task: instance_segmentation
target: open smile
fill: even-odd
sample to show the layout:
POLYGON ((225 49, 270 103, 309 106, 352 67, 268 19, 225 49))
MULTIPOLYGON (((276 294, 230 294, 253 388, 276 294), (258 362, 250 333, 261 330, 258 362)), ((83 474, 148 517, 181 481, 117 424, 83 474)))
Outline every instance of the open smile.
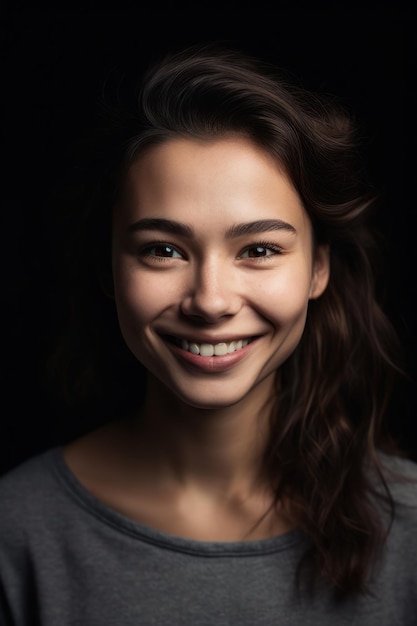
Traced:
POLYGON ((194 372, 201 372, 214 374, 216 373, 220 374, 233 368, 238 364, 246 359, 259 337, 255 337, 221 341, 214 343, 209 343, 204 341, 200 342, 195 341, 190 338, 186 339, 177 337, 170 335, 163 335, 162 338, 166 343, 172 352, 179 358, 181 363, 194 372))
POLYGON ((245 347, 256 338, 245 338, 237 340, 226 341, 222 341, 218 343, 197 342, 197 341, 178 338, 174 336, 166 335, 164 339, 185 351, 194 355, 198 355, 203 357, 224 356, 240 350, 245 347))

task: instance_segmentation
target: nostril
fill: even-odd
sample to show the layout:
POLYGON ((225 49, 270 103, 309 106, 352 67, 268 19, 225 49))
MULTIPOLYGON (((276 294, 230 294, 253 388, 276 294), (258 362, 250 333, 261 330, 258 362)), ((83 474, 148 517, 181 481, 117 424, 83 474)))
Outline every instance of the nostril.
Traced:
POLYGON ((181 310, 184 315, 195 323, 200 324, 204 323, 209 324, 217 323, 222 317, 234 315, 239 311, 239 300, 229 291, 228 295, 224 296, 220 294, 198 293, 189 296, 182 301, 181 306, 181 310))

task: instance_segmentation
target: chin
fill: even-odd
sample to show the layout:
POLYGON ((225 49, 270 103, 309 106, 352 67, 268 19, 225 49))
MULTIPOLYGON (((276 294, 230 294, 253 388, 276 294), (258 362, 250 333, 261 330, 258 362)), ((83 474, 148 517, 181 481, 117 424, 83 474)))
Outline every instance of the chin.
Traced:
MULTIPOLYGON (((174 391, 174 395, 179 402, 193 408, 203 410, 219 410, 234 406, 240 402, 243 398, 234 394, 233 396, 226 395, 225 397, 215 393, 205 394, 192 394, 194 395, 175 393, 174 391)), ((172 389, 170 393, 173 393, 172 389)))

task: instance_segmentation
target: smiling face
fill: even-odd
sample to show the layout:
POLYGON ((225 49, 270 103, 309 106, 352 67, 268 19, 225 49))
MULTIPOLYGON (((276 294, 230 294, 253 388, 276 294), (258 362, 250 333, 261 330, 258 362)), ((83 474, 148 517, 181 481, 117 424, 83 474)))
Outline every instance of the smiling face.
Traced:
POLYGON ((322 295, 328 280, 328 255, 324 248, 313 249, 311 224, 297 193, 273 158, 244 138, 229 138, 206 142, 188 139, 175 139, 149 149, 129 169, 120 201, 115 210, 113 228, 113 272, 115 300, 121 332, 129 348, 153 378, 152 388, 190 406, 210 409, 231 406, 250 398, 263 403, 273 390, 275 371, 295 349, 303 333, 309 300, 322 295))

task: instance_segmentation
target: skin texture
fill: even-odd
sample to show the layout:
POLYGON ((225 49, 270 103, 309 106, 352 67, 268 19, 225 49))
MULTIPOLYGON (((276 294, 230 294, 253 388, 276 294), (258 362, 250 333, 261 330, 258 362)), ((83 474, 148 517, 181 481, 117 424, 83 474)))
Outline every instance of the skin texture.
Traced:
POLYGON ((325 288, 328 274, 327 257, 321 252, 314 264, 311 227, 298 195, 272 159, 244 139, 229 139, 208 143, 186 140, 175 140, 151 149, 129 170, 123 200, 115 213, 113 237, 113 271, 116 302, 121 330, 129 348, 151 373, 154 402, 168 389, 172 395, 170 402, 181 402, 197 408, 212 409, 230 406, 253 399, 261 406, 273 394, 274 372, 296 347, 303 332, 309 299, 319 296, 325 288), (244 338, 256 339, 245 350, 245 356, 233 366, 218 371, 215 366, 219 359, 198 357, 207 364, 192 364, 164 338, 168 335, 213 344, 244 338), (154 229, 129 233, 129 227, 141 219, 154 217, 182 222, 190 226, 195 233, 191 236, 174 235, 154 229), (281 220, 294 227, 231 238, 226 237, 229 228, 236 224, 270 219, 281 220), (256 252, 256 244, 269 241, 269 247, 256 252), (281 248, 280 254, 271 247, 281 248))
POLYGON ((326 287, 329 273, 329 255, 325 247, 313 248, 311 223, 295 190, 275 161, 247 139, 234 137, 207 142, 179 138, 148 149, 128 170, 120 200, 114 212, 112 248, 114 296, 121 332, 130 350, 149 372, 143 412, 130 421, 109 425, 67 446, 67 463, 85 486, 104 502, 137 520, 164 531, 194 539, 213 540, 253 539, 283 532, 292 526, 283 510, 270 515, 254 530, 250 530, 271 505, 272 496, 261 473, 261 458, 267 436, 268 420, 275 396, 274 372, 298 345, 304 329, 309 300, 320 296, 326 287), (249 338, 247 347, 222 356, 193 355, 172 341, 172 337, 192 343, 222 344, 249 338), (186 233, 166 232, 165 225, 144 223, 148 218, 186 224, 186 233), (233 226, 269 220, 258 233, 230 233, 233 226))

